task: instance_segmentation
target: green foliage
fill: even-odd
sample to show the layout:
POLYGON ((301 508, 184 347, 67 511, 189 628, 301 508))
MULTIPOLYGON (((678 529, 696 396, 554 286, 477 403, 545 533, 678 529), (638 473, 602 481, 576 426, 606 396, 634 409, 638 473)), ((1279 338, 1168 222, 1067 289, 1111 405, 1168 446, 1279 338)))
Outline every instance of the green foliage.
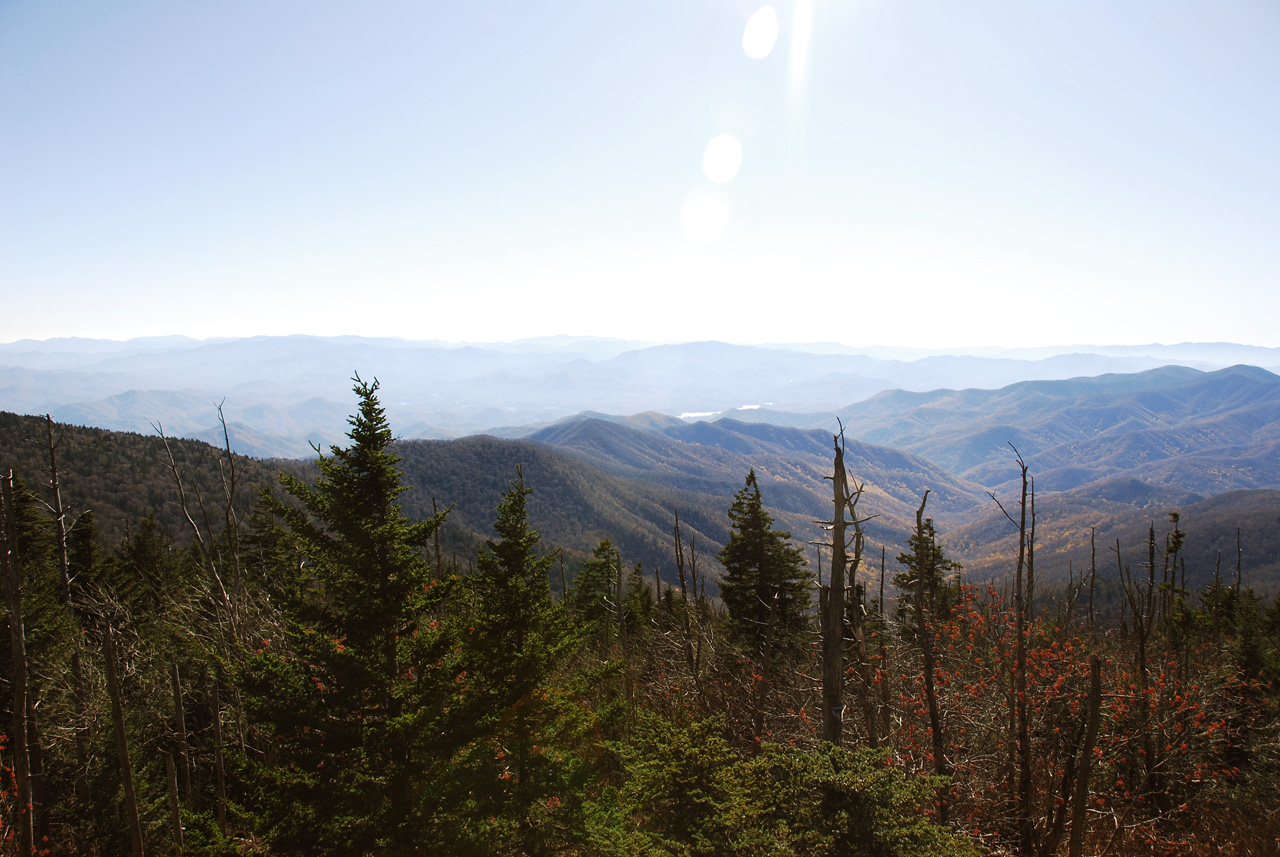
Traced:
POLYGON ((533 489, 525 488, 522 476, 511 484, 498 507, 494 528, 501 538, 484 546, 478 555, 476 573, 467 580, 475 600, 474 633, 472 642, 473 668, 486 679, 488 692, 493 695, 499 709, 506 710, 539 686, 551 672, 553 658, 564 641, 565 631, 561 612, 551 599, 548 573, 555 559, 554 553, 539 557, 536 550, 541 536, 528 525, 526 502, 533 489))
POLYGON ((252 713, 274 729, 282 764, 263 768, 262 774, 285 799, 269 810, 279 848, 306 853, 337 847, 349 853, 371 853, 406 847, 413 837, 412 796, 426 776, 422 744, 432 741, 448 695, 451 646, 447 630, 432 618, 449 596, 451 583, 435 578, 421 555, 444 516, 414 523, 405 518, 396 499, 403 490, 389 426, 376 396, 378 383, 366 384, 356 376, 354 390, 360 402, 349 433, 351 445, 319 458, 320 477, 313 488, 287 474, 280 478, 301 508, 263 496, 263 504, 284 522, 285 529, 258 535, 266 558, 288 556, 281 542, 287 542, 301 562, 274 567, 275 586, 287 624, 287 645, 265 646, 248 664, 245 678, 252 713), (301 826, 296 819, 318 805, 326 812, 301 826))
POLYGON ((954 586, 949 578, 963 568, 961 564, 947 557, 938 539, 933 517, 923 519, 920 532, 913 532, 909 538, 906 551, 898 555, 897 560, 906 570, 894 576, 893 582, 906 597, 899 603, 900 622, 909 622, 909 612, 906 605, 915 603, 921 576, 924 584, 924 607, 936 618, 947 618, 959 600, 959 582, 957 574, 954 586))
POLYGON ((976 855, 979 851, 944 827, 935 824, 921 810, 933 802, 935 789, 943 782, 934 777, 908 776, 889 765, 884 753, 867 749, 853 750, 824 743, 810 752, 768 744, 760 755, 735 767, 732 782, 739 806, 725 815, 726 828, 736 832, 733 853, 771 855, 848 855, 852 857, 886 857, 976 855))
POLYGON ((434 808, 430 840, 453 853, 539 855, 559 852, 581 827, 582 795, 593 771, 575 751, 588 727, 576 703, 551 681, 573 640, 562 609, 551 600, 548 574, 556 555, 538 555, 539 534, 528 525, 526 501, 531 492, 519 476, 502 498, 494 527, 500 538, 480 549, 475 574, 466 579, 472 607, 463 647, 467 670, 459 679, 463 686, 459 720, 472 737, 438 774, 428 799, 434 808))
MULTIPOLYGON (((138 520, 154 515, 162 528, 183 545, 190 537, 161 437, 121 432, 55 423, 63 503, 72 510, 71 519, 91 508, 105 545, 116 547, 138 520)), ((47 426, 44 416, 21 416, 0 411, 0 474, 12 469, 47 486, 49 461, 45 444, 47 426)), ((168 441, 194 506, 197 495, 217 504, 223 486, 217 462, 220 452, 205 442, 171 437, 168 441)), ((309 473, 311 465, 296 461, 262 461, 235 454, 236 469, 245 484, 273 485, 281 468, 300 477, 309 473)), ((250 504, 248 496, 237 499, 236 510, 246 512, 250 504)))
POLYGON ((633 740, 616 748, 629 775, 621 795, 628 803, 650 853, 688 855, 765 855, 783 857, 852 855, 856 857, 950 857, 980 853, 962 839, 930 821, 920 809, 931 802, 938 782, 934 777, 909 777, 889 766, 883 753, 869 750, 854 751, 825 744, 812 751, 766 744, 758 756, 741 760, 723 739, 722 719, 696 720, 680 724, 642 713, 633 740))
MULTIPOLYGON (((57 853, 126 853, 121 771, 112 737, 101 650, 107 619, 115 632, 127 731, 148 854, 172 852, 166 757, 177 750, 177 702, 169 683, 171 666, 181 674, 193 795, 180 806, 189 854, 737 855, 963 855, 974 849, 930 819, 940 780, 907 774, 934 768, 913 628, 868 616, 870 678, 850 675, 850 688, 869 691, 882 745, 874 752, 817 745, 813 659, 794 633, 808 599, 796 552, 765 512, 753 473, 734 499, 726 597, 735 634, 753 656, 726 642, 706 600, 667 590, 656 608, 640 562, 626 570, 620 624, 616 610, 619 544, 633 558, 626 534, 582 523, 575 536, 597 547, 567 604, 555 604, 548 581, 555 555, 529 521, 546 522, 523 477, 494 490, 497 532, 462 579, 425 563, 440 517, 417 522, 399 506, 403 482, 376 386, 356 382, 358 404, 348 448, 333 447, 314 467, 318 483, 285 478, 294 505, 263 499, 245 536, 212 543, 219 566, 168 535, 191 536, 149 467, 135 466, 137 503, 161 504, 158 514, 97 534, 93 515, 82 515, 68 534, 74 610, 61 601, 57 540, 36 488, 20 499, 27 650, 57 853), (771 615, 787 656, 763 670, 754 658, 771 615), (729 740, 758 709, 765 739, 749 759, 729 740), (229 820, 219 830, 214 757, 225 751, 229 820), (757 611, 776 592, 789 593, 800 615, 757 611), (79 655, 86 678, 83 700, 72 693, 71 660, 79 655), (233 586, 220 595, 218 569, 233 586)), ((1279 833, 1266 808, 1280 800, 1280 602, 1256 599, 1244 580, 1189 593, 1160 588, 1145 674, 1134 665, 1132 638, 1061 615, 1051 627, 1037 619, 1027 630, 1036 851, 1063 853, 1063 784, 1080 743, 1089 659, 1101 656, 1104 707, 1087 802, 1085 853, 1264 853, 1279 833)), ((938 663, 937 701, 949 731, 949 818, 999 849, 1014 840, 1008 787, 1011 615, 994 587, 984 596, 965 586, 954 604, 948 560, 930 522, 900 557, 908 596, 925 580, 938 663)), ((1199 525, 1183 536, 1175 518, 1168 565, 1193 581, 1214 568, 1192 560, 1205 537, 1199 525)), ((844 724, 854 744, 867 732, 864 717, 844 724)), ((8 646, 0 647, 0 676, 12 676, 8 646)), ((580 509, 557 508, 558 520, 573 525, 580 509)), ((11 814, 12 796, 0 789, 0 813, 11 814)))
POLYGON ((720 584, 721 594, 729 613, 731 632, 754 651, 762 647, 772 628, 773 647, 779 649, 793 645, 809 623, 810 577, 801 551, 790 543, 791 533, 772 529, 773 519, 765 510, 753 469, 747 476, 744 487, 736 493, 728 513, 733 529, 728 541, 718 556, 726 571, 720 584))
POLYGON ((570 602, 580 621, 593 622, 603 619, 607 614, 614 611, 612 604, 616 598, 618 566, 621 561, 611 540, 605 538, 593 551, 590 559, 584 562, 573 586, 570 602))

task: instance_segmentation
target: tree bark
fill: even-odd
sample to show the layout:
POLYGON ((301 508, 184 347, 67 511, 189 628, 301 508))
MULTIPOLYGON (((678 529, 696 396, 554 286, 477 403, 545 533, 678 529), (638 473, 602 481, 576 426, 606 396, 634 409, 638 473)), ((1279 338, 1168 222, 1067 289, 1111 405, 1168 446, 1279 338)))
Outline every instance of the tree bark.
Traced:
MULTIPOLYGON (((691 601, 688 596, 685 566, 685 557, 681 531, 677 511, 674 511, 674 544, 682 604, 683 649, 687 667, 696 686, 700 688, 698 670, 694 652, 690 616, 690 611, 697 608, 691 601)), ((696 579, 694 584, 696 594, 696 579)))
POLYGON ((177 741, 177 753, 176 773, 181 789, 181 795, 184 802, 188 807, 192 806, 192 790, 190 774, 190 754, 188 736, 185 721, 184 700, 178 665, 176 661, 170 663, 170 676, 175 714, 175 729, 177 741))
MULTIPOLYGON (((922 665, 934 760, 935 774, 946 777, 949 773, 945 758, 945 747, 936 692, 936 668, 933 649, 932 625, 926 605, 926 577, 930 577, 930 569, 924 566, 923 556, 933 556, 932 545, 926 545, 924 541, 925 530, 923 514, 930 491, 926 490, 916 514, 917 526, 917 556, 921 557, 920 568, 916 569, 916 593, 915 606, 916 628, 922 649, 923 661, 922 665)), ((948 823, 948 803, 945 793, 940 791, 938 801, 939 821, 943 824, 948 823)))
POLYGON ((0 510, 3 520, 4 550, 3 580, 5 601, 8 612, 12 667, 12 718, 11 725, 14 759, 14 774, 18 817, 18 854, 27 857, 33 854, 34 839, 28 739, 29 690, 22 602, 22 561, 17 539, 14 473, 10 471, 0 484, 0 510))
POLYGON ((39 723, 36 714, 35 698, 29 689, 26 695, 27 715, 29 769, 31 800, 33 845, 39 848, 48 841, 50 833, 50 822, 45 760, 39 723))
POLYGON ((103 639, 106 680, 110 701, 114 736, 124 795, 126 820, 129 830, 132 857, 143 857, 144 850, 138 805, 128 743, 123 704, 123 695, 118 673, 117 652, 114 640, 114 630, 108 621, 105 628, 103 639))
POLYGON ((68 528, 66 522, 68 511, 62 501, 60 487, 60 470, 56 451, 61 440, 54 438, 52 415, 46 414, 46 445, 49 461, 49 476, 53 502, 49 507, 55 521, 60 575, 60 596, 76 638, 73 643, 71 653, 72 690, 77 720, 75 727, 76 764, 75 789, 78 800, 82 802, 86 799, 89 749, 86 731, 88 694, 81 657, 80 624, 72 601, 70 569, 67 539, 68 528))
POLYGON ((1100 659, 1095 654, 1091 660, 1091 670, 1088 721, 1083 745, 1081 751, 1073 802, 1073 810, 1069 848, 1069 857, 1081 857, 1083 844, 1091 767, 1094 749, 1100 724, 1101 688, 1100 659))
POLYGON ((178 777, 177 770, 172 753, 166 753, 165 757, 172 836, 178 853, 183 850, 183 829, 181 815, 181 808, 178 791, 178 777))
POLYGON ((846 523, 845 509, 849 498, 846 483, 843 451, 838 435, 835 439, 833 477, 832 559, 826 597, 819 602, 823 609, 822 624, 823 668, 823 706, 822 739, 839 747, 842 742, 844 702, 843 697, 844 606, 845 574, 847 565, 846 546, 846 523))
POLYGON ((218 683, 216 676, 213 683, 212 696, 214 739, 215 784, 216 794, 216 816, 220 832, 225 836, 227 831, 227 816, 225 770, 221 721, 221 710, 218 683))
POLYGON ((1028 690, 1027 683, 1027 598, 1026 585, 1028 576, 1029 533, 1027 522, 1029 492, 1027 466, 1019 456, 1018 462, 1021 472, 1021 489, 1019 535, 1019 550, 1015 580, 1015 690, 1018 799, 1017 803, 1019 852, 1024 855, 1034 854, 1035 832, 1032 810, 1032 786, 1028 690))

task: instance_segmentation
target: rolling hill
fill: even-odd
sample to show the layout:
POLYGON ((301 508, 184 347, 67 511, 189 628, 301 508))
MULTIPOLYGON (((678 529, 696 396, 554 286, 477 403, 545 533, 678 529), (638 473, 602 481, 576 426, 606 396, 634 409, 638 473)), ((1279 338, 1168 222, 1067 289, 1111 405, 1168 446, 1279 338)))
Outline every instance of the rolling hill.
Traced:
MULTIPOLYGON (((866 487, 859 510, 869 516, 867 556, 897 556, 925 488, 945 547, 976 579, 1003 578, 1012 569, 1012 530, 987 491, 1008 505, 1017 498, 1011 441, 1025 455, 1037 488, 1039 576, 1048 586, 1089 563, 1089 534, 1095 529, 1099 546, 1120 542, 1134 556, 1150 524, 1164 532, 1171 510, 1182 513, 1189 578, 1195 583, 1211 578, 1221 549, 1233 569, 1235 536, 1240 530, 1246 578, 1265 592, 1280 589, 1280 378, 1258 368, 1234 367, 1212 372, 1170 366, 1139 374, 1021 383, 997 390, 885 393, 840 413, 847 427, 847 465, 866 487)), ((647 411, 624 417, 587 412, 524 430, 524 438, 403 439, 398 443, 407 485, 404 503, 413 514, 429 514, 432 500, 451 507, 448 546, 464 563, 488 533, 499 496, 520 467, 534 494, 529 508, 548 545, 563 546, 572 562, 608 536, 631 558, 671 576, 671 520, 675 509, 694 533, 707 566, 728 534, 727 506, 750 468, 756 471, 768 510, 801 543, 821 538, 818 520, 830 517, 831 431, 731 418, 693 422, 647 411)), ((160 440, 152 435, 63 426, 67 495, 82 508, 95 508, 104 531, 116 539, 133 520, 153 510, 178 538, 184 535, 160 440)), ((39 446, 44 420, 1 414, 0 465, 14 465, 34 483, 45 477, 39 446)), ((210 497, 220 490, 216 472, 217 450, 193 440, 174 443, 182 466, 210 497)), ((280 468, 306 475, 314 470, 306 462, 237 458, 246 484, 273 485, 280 468)), ((143 393, 118 400, 122 419, 177 419, 143 393)), ((279 405, 293 419, 317 422, 334 417, 326 399, 279 405)), ((274 416, 265 411, 259 416, 270 429, 274 416)), ((760 409, 734 415, 771 416, 760 409)))

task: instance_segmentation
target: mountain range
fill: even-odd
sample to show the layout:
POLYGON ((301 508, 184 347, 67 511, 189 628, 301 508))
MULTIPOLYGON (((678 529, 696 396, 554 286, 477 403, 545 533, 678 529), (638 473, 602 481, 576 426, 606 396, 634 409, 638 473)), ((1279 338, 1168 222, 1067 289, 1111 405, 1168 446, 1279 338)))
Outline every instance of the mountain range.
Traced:
MULTIPOLYGON (((858 511, 868 517, 865 572, 875 574, 883 551, 891 575, 925 490, 944 545, 974 579, 1003 579, 1011 569, 1017 534, 996 503, 1015 505, 1020 479, 1014 449, 1028 464, 1037 495, 1037 569, 1047 585, 1078 578, 1094 556, 1104 577, 1116 577, 1115 541, 1120 540, 1119 562, 1136 565, 1149 528, 1162 540, 1175 510, 1187 537, 1188 578, 1193 585, 1234 572, 1238 556, 1245 579, 1263 591, 1280 590, 1280 376, 1245 364, 1209 371, 1171 364, 1134 373, 1020 381, 994 389, 885 390, 835 408, 807 410, 765 404, 692 419, 649 409, 622 415, 590 410, 456 439, 415 439, 395 417, 394 393, 386 398, 409 491, 402 498, 413 515, 452 505, 446 548, 464 559, 489 532, 497 499, 518 470, 535 492, 529 504, 534 524, 575 563, 604 537, 670 580, 673 513, 678 511, 709 570, 729 531, 725 509, 749 470, 755 469, 770 514, 802 544, 823 540, 820 521, 831 517, 829 477, 836 431, 843 425, 847 466, 864 488, 858 511)), ((123 510, 106 516, 108 528, 125 526, 147 506, 172 514, 155 426, 173 435, 184 418, 177 401, 194 408, 202 393, 124 392, 69 411, 80 416, 117 413, 138 435, 66 426, 74 468, 67 485, 93 486, 77 502, 123 510), (148 472, 144 499, 130 495, 126 486, 148 472)), ((296 423, 322 424, 332 408, 347 413, 349 394, 331 403, 316 397, 248 408, 252 426, 232 425, 233 437, 280 438, 296 423), (271 421, 280 412, 295 422, 271 421)), ((40 462, 29 440, 43 432, 43 421, 9 414, 0 421, 0 463, 39 473, 40 462)), ((246 458, 242 466, 248 481, 270 486, 276 471, 315 472, 307 463, 246 458)), ((681 373, 678 350, 642 349, 634 362, 665 365, 655 378, 681 373)), ((210 461, 214 451, 199 443, 181 444, 187 462, 210 461)), ((496 349, 483 358, 497 366, 516 353, 533 365, 542 358, 496 349)), ((737 347, 715 345, 682 353, 745 356, 737 347)), ((719 378, 754 372, 739 365, 721 368, 719 378)), ((812 544, 806 550, 815 570, 822 562, 812 544)))
POLYGON ((60 339, 0 344, 0 409, 16 413, 51 414, 61 422, 148 433, 159 423, 171 435, 221 441, 215 406, 222 402, 236 450, 261 457, 308 457, 313 443, 337 442, 345 433, 350 376, 380 379, 384 404, 402 438, 450 438, 482 433, 513 437, 527 434, 531 424, 549 424, 586 410, 621 415, 653 411, 676 416, 730 416, 755 422, 768 410, 782 424, 826 428, 831 416, 881 393, 1002 388, 1020 382, 1139 372, 1171 364, 1209 371, 1241 362, 1280 371, 1280 349, 1209 343, 1169 345, 977 350, 948 353, 886 348, 854 349, 833 344, 748 346, 711 342, 658 345, 588 337, 553 337, 510 343, 464 344, 350 337, 293 336, 214 340, 161 337, 126 341, 60 339))

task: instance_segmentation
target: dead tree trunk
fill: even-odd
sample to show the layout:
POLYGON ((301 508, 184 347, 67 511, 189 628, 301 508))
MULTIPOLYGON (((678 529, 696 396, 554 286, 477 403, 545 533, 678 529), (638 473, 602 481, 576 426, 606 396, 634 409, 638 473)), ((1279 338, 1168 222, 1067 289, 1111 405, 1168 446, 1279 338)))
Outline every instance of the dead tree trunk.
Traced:
POLYGON ((181 787, 181 794, 183 801, 188 807, 192 806, 192 789, 190 773, 190 751, 185 719, 184 701, 178 664, 174 660, 170 665, 170 677, 175 715, 174 725, 177 742, 176 776, 181 787))
POLYGON ((1101 690, 1100 658, 1095 654, 1091 660, 1091 672, 1088 708, 1088 721, 1083 745, 1080 752, 1080 759, 1074 793, 1069 851, 1070 857, 1081 857, 1082 853, 1089 788, 1089 783, 1092 759, 1100 724, 1101 690))
POLYGON ((225 836, 227 832, 227 812, 225 770, 221 721, 221 709, 219 693, 219 680, 215 677, 212 690, 212 706, 214 741, 215 788, 216 802, 216 817, 220 832, 225 836))
POLYGON ((27 712, 29 771, 30 778, 33 839, 34 844, 46 843, 49 839, 50 831, 49 803, 47 785, 47 776, 41 731, 36 714, 36 698, 29 690, 26 696, 27 712))
POLYGON ((820 592, 820 604, 823 610, 822 623, 823 669, 822 676, 823 700, 822 739, 838 746, 842 743, 844 701, 843 696, 844 610, 845 574, 848 563, 846 555, 846 519, 845 510, 849 497, 846 485, 843 449, 838 435, 834 440, 835 449, 832 482, 833 489, 832 552, 828 587, 824 598, 820 592))
POLYGON ((1033 854, 1035 844, 1035 831, 1032 810, 1032 783, 1030 733, 1030 718, 1027 676, 1027 627, 1029 594, 1025 585, 1031 581, 1029 557, 1033 549, 1027 524, 1028 504, 1029 494, 1029 482, 1026 465, 1019 456, 1022 485, 1021 492, 1019 534, 1019 552, 1015 580, 1015 659, 1017 743, 1018 753, 1018 805, 1019 851, 1025 855, 1033 854))
MULTIPOLYGON (((868 746, 875 748, 881 745, 878 724, 877 700, 866 643, 865 605, 863 595, 863 589, 855 582, 851 588, 855 596, 851 608, 852 615, 851 622, 856 649, 857 664, 860 681, 859 700, 867 736, 868 746)), ((855 555, 860 560, 862 536, 860 532, 856 536, 857 542, 855 555)))
POLYGON ((880 715, 879 722, 881 734, 887 741, 891 733, 890 687, 887 646, 887 623, 884 598, 884 589, 886 569, 886 549, 882 544, 882 551, 879 582, 878 618, 880 623, 879 637, 879 663, 880 715))
POLYGON ((1019 540, 1013 599, 1015 626, 1014 660, 1010 682, 1010 723, 1013 734, 1010 744, 1017 748, 1013 766, 1016 770, 1015 814, 1017 822, 1017 851, 1025 857, 1035 852, 1036 833, 1032 811, 1032 785, 1029 702, 1027 692, 1027 643, 1029 602, 1032 596, 1034 551, 1034 491, 1025 461, 1014 447, 1015 459, 1021 474, 1020 515, 1016 521, 993 494, 989 494, 1005 516, 1018 528, 1019 540), (1032 518, 1028 528, 1028 513, 1032 518))
POLYGON ((769 614, 760 659, 760 674, 753 674, 755 689, 753 711, 753 728, 752 751, 753 755, 759 755, 765 735, 765 711, 768 701, 768 693, 773 681, 773 643, 780 605, 780 593, 775 592, 769 614))
POLYGON ((178 779, 177 770, 172 753, 166 753, 165 758, 169 801, 170 821, 174 843, 177 851, 181 853, 183 846, 183 830, 181 812, 181 806, 178 791, 178 779))
POLYGON ((12 720, 11 725, 14 760, 14 779, 18 817, 18 854, 27 857, 33 854, 33 826, 28 737, 28 676, 22 603, 22 561, 17 539, 14 473, 10 471, 0 484, 0 515, 3 525, 4 546, 3 557, 3 575, 4 595, 8 612, 12 667, 12 720))
POLYGON ((46 414, 46 445, 49 462, 49 472, 52 501, 47 507, 55 521, 60 577, 59 595, 76 636, 70 655, 73 700, 76 713, 75 738, 76 756, 75 791, 80 802, 86 799, 88 761, 89 751, 86 731, 88 695, 81 655, 81 648, 78 630, 81 626, 72 601, 70 567, 68 545, 67 507, 63 504, 60 487, 60 471, 57 452, 62 438, 55 438, 51 416, 46 414))
POLYGON ((1094 632, 1095 626, 1094 605, 1097 567, 1096 562, 1096 527, 1091 527, 1091 556, 1088 609, 1088 628, 1091 634, 1094 632))
POLYGON ((105 625, 103 640, 106 681, 110 701, 114 736, 124 795, 126 820, 129 828, 132 857, 144 857, 143 840, 136 791, 130 757, 124 713, 123 696, 118 669, 118 657, 114 639, 114 630, 109 620, 105 625))
POLYGON ((681 596, 681 612, 683 636, 682 647, 687 667, 700 701, 705 701, 701 680, 700 671, 702 643, 701 624, 697 611, 701 609, 696 566, 696 553, 691 545, 689 556, 689 574, 692 578, 693 598, 689 597, 689 581, 686 574, 686 557, 677 510, 674 514, 674 545, 681 596), (697 650, 695 651, 695 630, 697 638, 697 650))
MULTIPOLYGON (((926 578, 931 576, 925 557, 933 557, 932 545, 926 543, 926 530, 923 514, 930 491, 926 490, 916 514, 917 556, 921 558, 916 574, 915 621, 922 652, 922 666, 934 761, 935 773, 939 776, 947 776, 949 772, 945 757, 945 747, 936 690, 936 668, 933 647, 933 627, 926 600, 926 578)), ((938 801, 939 821, 945 825, 948 820, 948 802, 945 794, 940 790, 938 801)))
MULTIPOLYGON (((823 714, 822 739, 839 746, 843 739, 843 715, 845 707, 843 697, 846 602, 846 592, 855 580, 860 565, 863 545, 862 520, 858 518, 856 507, 863 488, 857 484, 851 491, 844 461, 844 437, 842 432, 833 437, 834 457, 832 480, 833 494, 833 516, 831 522, 818 522, 832 527, 832 557, 829 584, 820 594, 823 656, 823 714), (848 526, 854 527, 853 556, 849 556, 848 526)), ((878 745, 864 638, 859 614, 854 621, 855 636, 858 641, 858 666, 862 684, 860 695, 862 713, 872 746, 878 745)))

